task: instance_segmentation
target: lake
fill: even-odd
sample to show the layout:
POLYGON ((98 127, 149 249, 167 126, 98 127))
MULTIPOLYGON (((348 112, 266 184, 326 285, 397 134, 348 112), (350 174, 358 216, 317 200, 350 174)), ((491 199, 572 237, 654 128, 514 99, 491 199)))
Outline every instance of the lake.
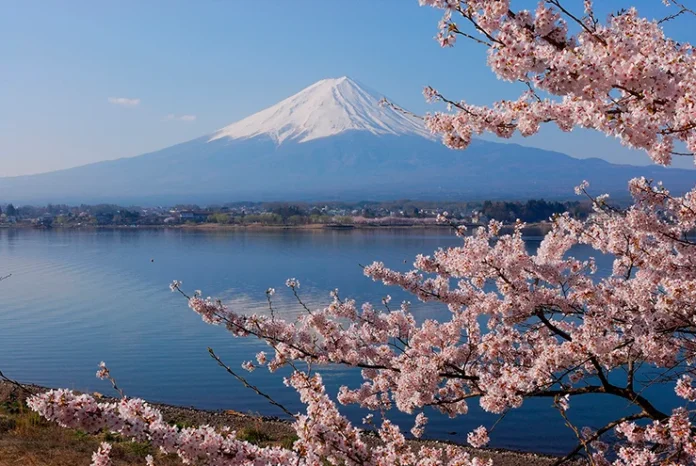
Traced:
MULTIPOLYGON (((388 293, 397 301, 411 300, 416 319, 448 317, 446 306, 421 303, 394 288, 387 288, 364 276, 359 265, 379 260, 396 269, 407 270, 417 253, 431 253, 434 249, 460 244, 460 240, 445 230, 286 230, 209 232, 175 229, 153 230, 42 230, 0 229, 0 276, 12 273, 12 277, 0 283, 0 368, 7 375, 24 382, 112 394, 107 383, 94 378, 98 363, 104 360, 128 395, 159 402, 209 409, 225 409, 279 416, 283 413, 237 382, 210 358, 206 349, 210 345, 225 362, 293 411, 303 410, 295 391, 286 387, 278 376, 261 369, 247 374, 239 365, 268 347, 257 340, 234 338, 222 328, 206 325, 188 308, 185 299, 167 288, 173 279, 182 280, 185 290, 202 289, 204 296, 219 297, 239 311, 264 312, 267 308, 265 289, 276 287, 275 308, 289 316, 299 310, 284 282, 292 276, 301 281, 300 295, 313 307, 330 303, 329 291, 338 287, 342 296, 377 303, 388 293)), ((490 446, 559 454, 575 444, 574 437, 548 399, 536 399, 509 413, 492 431, 490 446)), ((491 427, 498 417, 483 412, 473 400, 469 414, 452 420, 431 411, 426 437, 464 442, 466 432, 482 424, 491 427)), ((603 394, 573 401, 569 414, 575 423, 597 428, 626 410, 626 403, 603 394)), ((318 368, 333 399, 341 385, 357 386, 361 379, 355 370, 337 367, 318 368)), ((671 387, 653 387, 645 393, 666 410, 676 401, 671 387)), ((411 417, 395 412, 388 415, 406 430, 412 427, 411 417)), ((340 407, 358 425, 365 412, 353 406, 340 407)), ((600 276, 611 271, 611 258, 597 257, 600 276)), ((590 248, 576 247, 570 252, 578 258, 597 256, 590 248)), ((526 241, 531 251, 538 247, 539 238, 526 241)))

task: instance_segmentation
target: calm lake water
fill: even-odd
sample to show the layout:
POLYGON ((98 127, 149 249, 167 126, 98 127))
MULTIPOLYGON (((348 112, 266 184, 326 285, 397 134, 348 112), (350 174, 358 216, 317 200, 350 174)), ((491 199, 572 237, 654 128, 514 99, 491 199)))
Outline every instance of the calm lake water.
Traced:
MULTIPOLYGON (((290 315, 299 311, 284 283, 291 276, 301 280, 301 296, 314 307, 329 302, 329 291, 339 287, 342 296, 378 303, 383 295, 391 294, 396 302, 409 298, 416 318, 447 318, 448 310, 442 305, 419 303, 394 288, 387 288, 363 276, 360 266, 378 259, 397 269, 407 270, 417 254, 461 243, 446 230, 192 232, 179 230, 49 231, 0 229, 0 276, 11 273, 13 277, 0 283, 0 369, 13 378, 36 384, 110 393, 108 384, 95 378, 96 365, 104 359, 127 394, 154 401, 211 409, 231 409, 271 415, 283 414, 221 370, 206 352, 209 345, 234 369, 267 346, 256 340, 234 338, 222 328, 205 325, 180 295, 171 293, 167 285, 178 278, 187 290, 201 289, 205 295, 219 297, 239 310, 263 312, 266 308, 265 289, 276 287, 275 306, 290 315)), ((574 444, 574 438, 548 399, 537 399, 508 414, 495 428, 490 446, 559 454, 574 444)), ((427 436, 463 442, 467 431, 482 424, 491 427, 498 417, 483 413, 474 400, 469 414, 452 420, 430 411, 427 436)), ((599 427, 627 409, 626 403, 601 394, 574 401, 569 413, 576 424, 599 427)), ((303 409, 294 391, 285 387, 279 377, 261 369, 250 374, 240 369, 252 381, 295 412, 303 409)), ((361 380, 355 370, 325 366, 319 369, 333 397, 341 385, 357 386, 361 380)), ((666 410, 675 402, 672 388, 653 388, 645 393, 666 410)), ((394 412, 389 415, 407 431, 412 425, 409 416, 394 412)), ((340 408, 357 423, 365 413, 352 406, 340 408)), ((609 258, 598 257, 599 274, 607 274, 611 267, 609 258)), ((580 259, 596 254, 588 248, 576 247, 571 253, 580 259)), ((535 250, 540 240, 528 239, 528 247, 535 250)))

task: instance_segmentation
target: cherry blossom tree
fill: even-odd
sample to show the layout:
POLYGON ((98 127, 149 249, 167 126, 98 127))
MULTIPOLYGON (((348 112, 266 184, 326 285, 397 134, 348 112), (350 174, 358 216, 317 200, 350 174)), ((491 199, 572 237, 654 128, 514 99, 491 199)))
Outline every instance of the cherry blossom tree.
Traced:
MULTIPOLYGON (((378 262, 364 268, 367 277, 412 293, 418 300, 441 303, 449 309, 448 320, 416 322, 407 302, 394 307, 387 296, 379 305, 357 303, 333 291, 328 306, 312 310, 299 299, 299 282, 292 278, 286 283, 305 312, 291 322, 279 318, 273 308, 273 289, 267 291, 269 311, 263 315, 239 313, 215 299, 186 295, 178 281, 171 285, 207 323, 224 327, 236 337, 256 337, 269 344, 270 354, 262 352, 244 368, 294 369, 284 383, 297 390, 308 411, 294 418, 298 438, 292 450, 257 447, 236 439, 234 432, 208 427, 181 429, 164 424, 159 413, 140 400, 124 398, 118 403, 101 403, 89 396, 60 390, 33 397, 29 405, 48 419, 90 431, 111 430, 133 438, 146 439, 189 464, 234 465, 280 464, 413 465, 481 465, 486 463, 457 448, 411 447, 396 425, 384 420, 377 432, 381 441, 371 446, 328 396, 316 369, 331 363, 360 368, 363 381, 358 387, 342 387, 337 398, 341 404, 354 403, 376 412, 392 409, 418 414, 411 432, 419 437, 427 427, 426 407, 453 417, 466 415, 471 402, 499 415, 523 405, 528 398, 548 398, 578 437, 578 444, 557 465, 583 454, 594 465, 696 464, 696 439, 691 421, 696 392, 693 382, 696 353, 696 244, 689 235, 696 227, 696 189, 676 196, 658 183, 640 177, 628 184, 635 203, 625 211, 612 207, 606 196, 590 197, 586 181, 575 190, 593 199, 594 215, 582 222, 566 214, 553 218, 553 228, 533 255, 526 251, 519 222, 511 235, 499 235, 501 223, 495 222, 471 232, 455 226, 462 245, 415 258, 414 270, 400 273, 378 262), (572 424, 567 414, 576 398, 599 393, 614 396, 632 407, 624 416, 593 430, 572 424), (647 385, 671 383, 684 404, 666 413, 643 394, 647 385), (577 244, 614 257, 610 277, 596 277, 594 260, 577 260, 569 252, 577 244), (619 436, 619 442, 607 443, 608 434, 619 436), (650 368, 655 375, 647 378, 640 368, 650 368)), ((542 0, 535 11, 515 10, 510 0, 420 0, 420 4, 444 10, 437 41, 449 48, 460 38, 474 41, 488 50, 488 66, 503 80, 523 83, 526 90, 515 101, 500 101, 489 107, 478 107, 446 97, 431 87, 425 88, 425 98, 446 103, 447 111, 425 116, 425 124, 450 147, 464 150, 474 135, 490 132, 501 137, 535 134, 545 122, 567 131, 577 127, 595 129, 647 154, 658 164, 671 164, 672 156, 696 153, 696 63, 692 46, 669 39, 662 30, 665 22, 694 13, 673 0, 668 0, 665 20, 647 20, 631 7, 599 21, 589 0, 570 6, 558 0, 542 0)), ((487 444, 490 434, 483 425, 467 435, 468 443, 477 448, 487 444)), ((108 446, 103 446, 94 456, 94 465, 108 464, 108 446)))

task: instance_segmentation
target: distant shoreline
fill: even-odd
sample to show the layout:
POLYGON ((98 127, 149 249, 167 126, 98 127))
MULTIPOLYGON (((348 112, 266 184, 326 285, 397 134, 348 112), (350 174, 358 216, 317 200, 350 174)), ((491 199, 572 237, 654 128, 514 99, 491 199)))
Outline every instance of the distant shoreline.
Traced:
MULTIPOLYGON (((20 224, 0 225, 0 228, 15 229, 55 230, 59 231, 72 230, 182 230, 211 232, 216 231, 272 231, 289 230, 312 231, 320 230, 331 231, 374 230, 453 230, 452 226, 438 223, 388 224, 369 223, 359 224, 314 224, 292 225, 274 225, 252 224, 248 225, 204 223, 196 224, 156 225, 74 225, 43 227, 27 224, 20 224)), ((527 236, 544 236, 551 228, 552 222, 539 222, 526 225, 522 232, 527 236)), ((513 231, 514 225, 504 225, 501 229, 501 234, 507 234, 513 231)), ((484 225, 466 225, 469 231, 484 225)))

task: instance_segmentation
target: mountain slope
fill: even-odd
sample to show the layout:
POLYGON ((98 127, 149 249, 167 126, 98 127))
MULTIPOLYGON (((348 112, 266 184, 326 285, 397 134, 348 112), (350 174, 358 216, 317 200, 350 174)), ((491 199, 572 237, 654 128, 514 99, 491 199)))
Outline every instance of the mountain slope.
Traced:
POLYGON ((381 96, 365 89, 349 78, 321 81, 276 105, 206 136, 141 156, 104 162, 38 175, 0 179, 0 202, 109 202, 146 204, 185 202, 211 203, 238 200, 275 200, 421 198, 501 199, 538 197, 553 198, 574 198, 573 187, 584 179, 590 180, 593 191, 625 196, 628 179, 640 175, 663 181, 673 191, 685 191, 696 183, 696 171, 614 165, 599 159, 575 159, 563 154, 509 144, 475 141, 467 151, 450 151, 431 136, 417 119, 378 105, 381 96))

